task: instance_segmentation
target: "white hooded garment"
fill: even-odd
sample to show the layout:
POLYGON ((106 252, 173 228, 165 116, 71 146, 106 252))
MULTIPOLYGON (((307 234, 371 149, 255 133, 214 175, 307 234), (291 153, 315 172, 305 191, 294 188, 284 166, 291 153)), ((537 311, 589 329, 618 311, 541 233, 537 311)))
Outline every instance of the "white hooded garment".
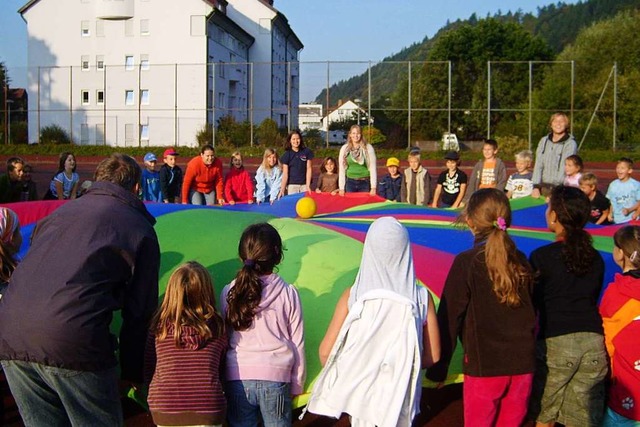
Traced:
POLYGON ((349 312, 341 328, 326 364, 313 387, 307 410, 313 413, 338 418, 343 413, 348 413, 352 419, 352 424, 368 424, 382 427, 411 426, 412 420, 419 411, 421 391, 420 374, 422 346, 422 331, 426 316, 429 295, 425 288, 417 285, 415 275, 408 232, 397 220, 391 217, 383 217, 373 222, 366 236, 360 269, 350 293, 349 302, 349 312))

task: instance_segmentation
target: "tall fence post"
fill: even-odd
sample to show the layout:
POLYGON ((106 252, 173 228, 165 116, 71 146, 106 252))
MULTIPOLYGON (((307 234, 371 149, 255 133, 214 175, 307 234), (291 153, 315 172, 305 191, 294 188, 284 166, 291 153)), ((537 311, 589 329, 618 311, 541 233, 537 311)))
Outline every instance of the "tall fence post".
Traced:
POLYGON ((407 148, 411 148, 411 127, 412 125, 411 120, 412 104, 411 100, 412 90, 412 62, 408 60, 408 101, 407 99, 408 115, 407 120, 408 128, 407 132, 408 132, 407 138, 408 138, 407 144, 407 148))

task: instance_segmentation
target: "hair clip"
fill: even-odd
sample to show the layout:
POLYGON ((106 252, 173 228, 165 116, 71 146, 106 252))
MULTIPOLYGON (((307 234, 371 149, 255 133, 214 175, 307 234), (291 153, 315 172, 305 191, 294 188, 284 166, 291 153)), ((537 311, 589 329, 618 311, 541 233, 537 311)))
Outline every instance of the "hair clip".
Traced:
POLYGON ((253 259, 247 258, 249 259, 244 260, 244 266, 249 267, 251 268, 255 266, 255 261, 253 259))
POLYGON ((505 219, 504 218, 504 217, 499 216, 493 225, 497 228, 503 231, 506 231, 507 227, 507 224, 505 219))
POLYGON ((631 262, 635 262, 638 257, 638 252, 639 251, 635 250, 634 251, 630 256, 629 258, 631 262))

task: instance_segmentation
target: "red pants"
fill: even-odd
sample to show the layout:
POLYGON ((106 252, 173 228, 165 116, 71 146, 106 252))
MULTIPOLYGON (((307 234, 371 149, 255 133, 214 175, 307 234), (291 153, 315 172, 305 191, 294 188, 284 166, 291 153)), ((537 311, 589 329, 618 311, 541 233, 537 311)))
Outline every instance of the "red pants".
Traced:
POLYGON ((465 426, 481 427, 486 426, 511 427, 519 427, 523 422, 527 413, 529 399, 532 385, 533 373, 510 376, 476 377, 465 375, 463 389, 464 414, 465 426))

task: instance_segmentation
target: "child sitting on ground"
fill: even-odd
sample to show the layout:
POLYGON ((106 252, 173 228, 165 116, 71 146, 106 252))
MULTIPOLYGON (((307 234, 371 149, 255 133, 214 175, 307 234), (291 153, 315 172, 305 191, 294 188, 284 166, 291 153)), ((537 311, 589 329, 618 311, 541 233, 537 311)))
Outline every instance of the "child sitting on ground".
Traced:
POLYGON ((383 177, 378 183, 377 190, 378 195, 388 200, 399 202, 401 201, 402 175, 399 168, 401 162, 395 157, 391 157, 387 159, 386 165, 388 169, 388 174, 383 177))
POLYGON ((579 188, 580 187, 579 180, 582 175, 583 165, 583 161, 581 157, 577 155, 569 155, 565 161, 565 177, 563 185, 568 186, 579 188))
POLYGON ((62 152, 59 158, 59 166, 57 171, 50 183, 49 190, 45 196, 45 199, 62 200, 76 199, 79 183, 79 176, 76 172, 76 160, 74 154, 69 152, 62 152))
POLYGON ((611 201, 611 208, 608 218, 609 221, 617 224, 624 223, 637 219, 638 215, 637 209, 640 207, 640 183, 631 177, 633 170, 633 161, 629 158, 623 157, 618 160, 616 167, 616 174, 618 178, 610 183, 606 196, 611 201))
POLYGON ((253 204, 253 197, 254 189, 253 182, 247 171, 244 169, 242 156, 240 152, 236 151, 231 155, 230 168, 225 178, 224 188, 224 192, 226 200, 231 206, 238 202, 245 202, 249 204, 253 204))
POLYGON ((508 198, 515 199, 530 196, 533 190, 532 173, 530 169, 533 157, 532 151, 528 150, 519 151, 515 156, 515 161, 516 173, 509 176, 505 189, 507 193, 508 198))
POLYGON ((608 218, 611 207, 611 202, 597 188, 597 177, 592 173, 587 172, 581 176, 579 182, 581 190, 586 194, 590 201, 591 207, 591 213, 589 221, 598 225, 604 225, 609 224, 608 218))
POLYGON ((505 187, 507 179, 505 164, 497 157, 498 149, 498 142, 492 139, 488 139, 484 141, 482 152, 484 158, 477 162, 469 178, 469 183, 466 194, 463 200, 462 205, 466 204, 473 193, 479 189, 484 188, 496 188, 502 192, 505 187))
POLYGON ((32 179, 32 173, 33 167, 29 164, 25 164, 23 168, 23 173, 21 181, 21 190, 20 201, 33 201, 37 200, 37 192, 36 183, 32 179))
POLYGON ((408 156, 409 168, 405 169, 401 192, 401 200, 410 204, 428 206, 431 198, 431 179, 427 169, 420 164, 421 158, 419 150, 411 150, 408 156))
POLYGON ((329 193, 332 195, 338 194, 338 185, 337 162, 333 157, 326 157, 323 162, 320 168, 321 173, 318 178, 316 192, 319 193, 329 193))
POLYGON ((444 207, 458 208, 464 196, 467 186, 467 175, 463 171, 459 169, 460 161, 460 157, 458 151, 450 151, 445 154, 445 164, 447 169, 441 172, 438 178, 437 185, 434 196, 432 206, 433 208, 444 207))
POLYGON ((154 153, 149 152, 144 157, 144 165, 145 167, 142 171, 141 182, 142 200, 152 202, 162 202, 163 200, 161 190, 159 173, 156 169, 157 158, 154 153))

